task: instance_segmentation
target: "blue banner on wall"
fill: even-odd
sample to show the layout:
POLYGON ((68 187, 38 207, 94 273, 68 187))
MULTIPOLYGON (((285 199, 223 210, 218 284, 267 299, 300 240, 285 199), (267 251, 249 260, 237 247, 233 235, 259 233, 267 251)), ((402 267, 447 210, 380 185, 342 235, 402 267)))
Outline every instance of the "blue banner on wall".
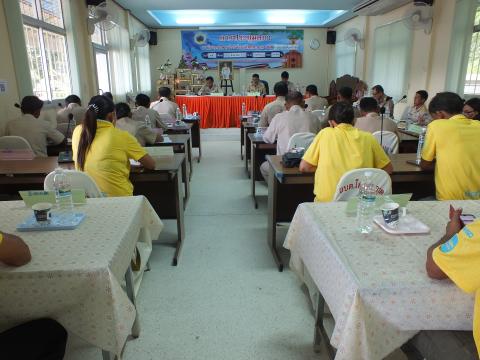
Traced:
POLYGON ((304 30, 238 30, 218 31, 199 30, 197 31, 182 31, 182 61, 187 67, 192 68, 196 66, 212 69, 217 68, 219 60, 232 60, 235 68, 298 68, 302 67, 304 40, 304 30))

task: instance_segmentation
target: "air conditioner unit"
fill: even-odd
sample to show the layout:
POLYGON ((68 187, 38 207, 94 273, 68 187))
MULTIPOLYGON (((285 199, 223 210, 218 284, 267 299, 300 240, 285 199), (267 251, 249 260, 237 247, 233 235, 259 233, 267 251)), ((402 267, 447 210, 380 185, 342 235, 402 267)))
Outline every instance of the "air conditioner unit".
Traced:
POLYGON ((366 0, 361 3, 353 8, 353 13, 356 15, 368 16, 372 16, 381 15, 391 11, 400 7, 408 3, 412 3, 412 0, 366 0))

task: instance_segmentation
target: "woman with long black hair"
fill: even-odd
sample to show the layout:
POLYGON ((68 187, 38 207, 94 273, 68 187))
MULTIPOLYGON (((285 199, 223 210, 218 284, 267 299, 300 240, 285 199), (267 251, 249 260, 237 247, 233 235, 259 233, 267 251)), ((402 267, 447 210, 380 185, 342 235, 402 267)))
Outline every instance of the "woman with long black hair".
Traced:
POLYGON ((140 145, 132 135, 125 131, 115 128, 114 124, 116 120, 115 107, 112 101, 104 96, 95 96, 91 98, 82 124, 76 127, 73 133, 72 142, 73 158, 75 162, 76 169, 87 173, 94 179, 101 190, 109 196, 131 196, 133 192, 133 186, 129 180, 130 168, 129 159, 137 160, 147 169, 155 169, 155 161, 140 145))

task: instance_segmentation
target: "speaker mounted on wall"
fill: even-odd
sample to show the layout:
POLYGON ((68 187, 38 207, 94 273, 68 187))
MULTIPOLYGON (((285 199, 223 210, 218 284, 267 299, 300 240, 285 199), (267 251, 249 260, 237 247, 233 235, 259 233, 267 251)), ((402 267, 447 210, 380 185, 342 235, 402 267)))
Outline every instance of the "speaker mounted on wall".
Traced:
POLYGON ((151 46, 156 46, 157 44, 157 32, 155 31, 150 31, 150 35, 149 44, 151 46))
POLYGON ((86 0, 87 7, 88 6, 97 6, 103 2, 105 2, 105 0, 86 0))
POLYGON ((332 45, 334 45, 336 42, 336 31, 330 30, 328 31, 327 32, 327 44, 332 45))

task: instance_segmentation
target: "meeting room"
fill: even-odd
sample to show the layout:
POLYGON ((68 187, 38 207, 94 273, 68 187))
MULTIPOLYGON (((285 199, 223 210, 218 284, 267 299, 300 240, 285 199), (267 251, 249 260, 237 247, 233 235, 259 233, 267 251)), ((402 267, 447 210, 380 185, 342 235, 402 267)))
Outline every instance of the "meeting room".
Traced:
POLYGON ((477 147, 480 140, 480 0, 247 0, 240 2, 212 0, 0 0, 0 359, 21 360, 480 360, 480 220, 480 158, 477 147))

